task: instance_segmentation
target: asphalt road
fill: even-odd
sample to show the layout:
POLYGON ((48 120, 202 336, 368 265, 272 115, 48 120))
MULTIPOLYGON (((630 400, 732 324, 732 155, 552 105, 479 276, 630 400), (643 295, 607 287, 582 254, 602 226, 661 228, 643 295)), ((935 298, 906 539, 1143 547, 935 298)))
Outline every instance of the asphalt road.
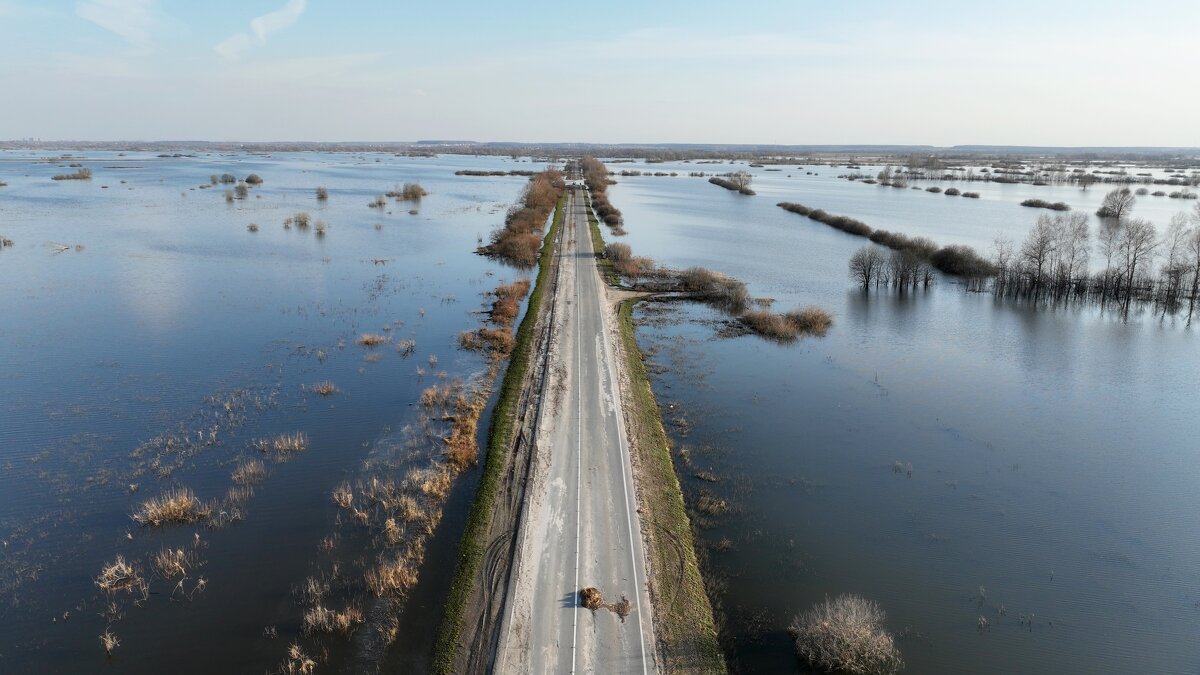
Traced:
POLYGON ((536 442, 535 464, 528 494, 497 650, 495 671, 506 673, 656 673, 652 617, 628 445, 620 402, 616 356, 609 341, 612 318, 605 311, 605 289, 595 265, 583 198, 570 195, 562 242, 559 281, 550 372, 536 442), (595 586, 610 605, 627 598, 631 608, 624 620, 612 609, 589 610, 580 604, 579 590, 595 586))

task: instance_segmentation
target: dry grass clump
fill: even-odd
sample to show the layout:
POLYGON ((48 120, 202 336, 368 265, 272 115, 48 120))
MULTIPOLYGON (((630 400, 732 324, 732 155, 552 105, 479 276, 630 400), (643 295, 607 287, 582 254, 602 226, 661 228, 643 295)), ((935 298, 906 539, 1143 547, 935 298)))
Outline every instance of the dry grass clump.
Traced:
POLYGON ((630 244, 619 243, 610 243, 605 246, 605 256, 615 263, 631 260, 632 256, 632 249, 630 244))
POLYGON ((883 626, 886 616, 878 604, 856 595, 842 595, 832 600, 828 599, 795 617, 790 627, 798 656, 817 671, 855 675, 888 675, 898 672, 903 666, 903 661, 892 636, 883 626))
POLYGON ((365 580, 369 589, 378 597, 383 597, 387 595, 405 595, 417 581, 417 572, 414 566, 405 558, 400 558, 390 562, 383 562, 368 570, 365 574, 365 580))
POLYGON ((310 386, 310 390, 324 397, 332 395, 339 392, 338 388, 330 381, 324 381, 310 386))
POLYGON ((580 590, 579 595, 581 604, 585 607, 594 611, 604 606, 603 597, 600 591, 593 587, 587 587, 580 590))
POLYGON ((14 246, 13 240, 7 238, 0 235, 0 248, 10 247, 14 246))
POLYGON ((183 548, 163 548, 151 556, 151 565, 155 572, 161 579, 170 580, 179 577, 186 577, 189 569, 192 564, 193 556, 183 548))
POLYGON ((388 197, 394 198, 400 201, 414 201, 419 200, 423 197, 429 195, 419 183, 407 182, 402 185, 398 185, 392 190, 385 194, 388 197))
POLYGON ((270 440, 270 448, 276 452, 282 454, 301 452, 307 449, 307 437, 302 431, 289 434, 282 434, 270 440))
POLYGON ((381 209, 386 207, 388 202, 384 195, 378 195, 367 205, 371 208, 377 208, 381 209))
POLYGON ((110 595, 120 592, 131 592, 141 589, 144 585, 144 581, 136 568, 130 563, 126 561, 122 555, 117 555, 114 561, 103 566, 100 575, 93 581, 101 590, 110 595))
POLYGON ((259 227, 256 223, 252 223, 247 226, 247 230, 250 232, 257 232, 259 231, 259 227))
POLYGON ((408 357, 414 353, 416 345, 415 340, 409 339, 404 339, 396 342, 395 347, 396 351, 403 357, 408 357))
POLYGON ((262 482, 266 477, 266 471, 265 466, 261 460, 254 459, 241 461, 231 474, 232 481, 238 485, 253 485, 262 482))
POLYGON ((349 509, 353 502, 353 492, 348 482, 344 481, 335 488, 332 493, 332 499, 341 509, 349 509))
POLYGON ((211 514, 211 507, 200 500, 189 488, 183 487, 173 489, 143 503, 138 512, 133 515, 134 521, 143 526, 158 526, 171 523, 195 523, 205 519, 211 514))
POLYGON ((112 656, 116 648, 120 646, 119 638, 108 629, 98 637, 102 646, 108 656, 112 656))
POLYGON ((284 225, 285 229, 290 228, 293 224, 299 229, 304 230, 308 228, 312 217, 306 212, 299 212, 284 220, 284 225))
POLYGON ((826 311, 815 306, 776 315, 765 309, 755 309, 746 312, 739 317, 741 323, 753 332, 763 337, 780 342, 792 342, 802 335, 824 336, 832 323, 832 316, 826 311))
POLYGON ((502 284, 493 291, 495 297, 490 314, 491 321, 503 324, 510 324, 515 321, 520 307, 520 302, 529 292, 531 284, 529 279, 522 279, 508 284, 502 284))
POLYGON ((388 336, 379 334, 366 333, 359 336, 357 342, 362 346, 370 348, 378 346, 387 343, 390 339, 388 336))
POLYGON ((327 608, 319 603, 305 612, 302 622, 302 630, 307 636, 316 633, 337 633, 346 635, 352 632, 357 625, 363 623, 364 619, 362 611, 353 605, 339 611, 327 608))
POLYGON ((324 201, 328 200, 329 195, 327 189, 322 186, 316 188, 316 199, 319 201, 324 201))
POLYGON ((794 310, 786 313, 785 316, 790 325, 794 326, 801 334, 824 336, 833 323, 832 314, 821 308, 811 306, 798 310, 794 310))
POLYGON ((306 654, 298 643, 291 643, 289 646, 287 656, 283 665, 280 670, 287 675, 310 675, 315 672, 317 662, 311 658, 306 654))

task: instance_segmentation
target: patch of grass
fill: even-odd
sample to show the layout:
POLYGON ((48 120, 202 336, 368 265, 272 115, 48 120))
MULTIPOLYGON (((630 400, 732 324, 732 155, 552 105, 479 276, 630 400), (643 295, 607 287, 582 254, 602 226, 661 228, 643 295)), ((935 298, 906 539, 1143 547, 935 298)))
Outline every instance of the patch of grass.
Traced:
POLYGON ((204 521, 211 514, 211 506, 201 501, 189 488, 182 487, 170 490, 157 497, 145 501, 133 516, 134 521, 143 526, 159 526, 169 524, 183 524, 204 521))
POLYGON ((446 601, 445 611, 435 647, 432 671, 441 674, 451 674, 462 630, 463 615, 486 545, 487 532, 502 480, 502 475, 515 433, 516 408, 519 402, 521 386, 533 361, 534 331, 536 320, 547 291, 555 249, 555 238, 563 223, 565 195, 561 195, 558 200, 551 226, 545 235, 538 263, 539 269, 525 314, 518 327, 511 358, 500 388, 500 393, 492 414, 484 466, 461 541, 454 575, 446 601))
POLYGON ((151 556, 151 564, 155 572, 161 579, 169 580, 186 577, 192 564, 192 557, 189 552, 182 548, 163 548, 151 556))
POLYGON ((402 185, 398 185, 392 190, 385 194, 387 197, 394 198, 400 201, 417 201, 429 194, 419 183, 407 182, 402 185))

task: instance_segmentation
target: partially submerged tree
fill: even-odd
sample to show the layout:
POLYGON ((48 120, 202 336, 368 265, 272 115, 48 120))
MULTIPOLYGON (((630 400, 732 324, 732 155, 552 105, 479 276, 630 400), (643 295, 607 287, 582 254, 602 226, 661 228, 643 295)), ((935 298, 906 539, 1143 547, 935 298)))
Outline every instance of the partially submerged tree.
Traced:
POLYGON ((1137 199, 1129 187, 1113 189, 1105 195, 1101 207, 1097 210, 1096 215, 1102 218, 1112 218, 1119 221, 1130 214, 1137 199))

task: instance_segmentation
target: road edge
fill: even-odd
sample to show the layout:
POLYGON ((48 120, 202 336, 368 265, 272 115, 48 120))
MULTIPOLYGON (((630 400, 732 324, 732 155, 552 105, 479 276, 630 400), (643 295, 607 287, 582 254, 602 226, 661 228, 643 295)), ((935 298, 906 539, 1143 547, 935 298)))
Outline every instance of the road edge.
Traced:
POLYGON ((622 398, 627 408, 624 416, 638 499, 643 542, 660 664, 667 673, 727 673, 727 667, 719 643, 715 617, 696 555, 692 529, 671 455, 670 444, 662 422, 661 411, 649 380, 642 353, 636 341, 632 309, 644 296, 616 291, 617 281, 611 263, 599 253, 604 250, 603 239, 588 196, 586 204, 598 271, 608 285, 610 310, 615 310, 613 319, 618 338, 614 347, 620 355, 617 362, 622 398))

